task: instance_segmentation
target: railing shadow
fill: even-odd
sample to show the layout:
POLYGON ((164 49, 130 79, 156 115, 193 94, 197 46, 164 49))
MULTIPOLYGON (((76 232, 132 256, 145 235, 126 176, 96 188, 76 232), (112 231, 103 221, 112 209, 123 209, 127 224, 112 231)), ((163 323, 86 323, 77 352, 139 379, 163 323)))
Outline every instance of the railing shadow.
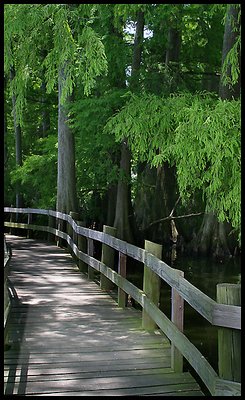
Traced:
POLYGON ((5 356, 4 366, 7 371, 7 377, 4 391, 4 395, 13 395, 11 394, 23 395, 26 393, 29 359, 29 352, 27 346, 25 346, 25 352, 21 354, 21 349, 23 349, 25 328, 28 311, 29 306, 21 302, 10 279, 8 279, 8 285, 11 302, 11 308, 8 325, 8 342, 5 347, 4 358, 5 356))

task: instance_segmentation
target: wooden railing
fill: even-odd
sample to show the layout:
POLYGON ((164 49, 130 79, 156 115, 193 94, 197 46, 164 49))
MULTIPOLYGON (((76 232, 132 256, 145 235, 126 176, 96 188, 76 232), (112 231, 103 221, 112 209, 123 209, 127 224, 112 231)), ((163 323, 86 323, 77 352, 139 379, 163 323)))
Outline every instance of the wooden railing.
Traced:
POLYGON ((8 278, 10 266, 11 252, 11 248, 7 245, 6 240, 4 235, 4 344, 7 343, 8 328, 8 324, 11 305, 11 300, 12 298, 9 285, 8 278))
POLYGON ((130 294, 142 307, 142 325, 149 329, 154 326, 149 320, 156 324, 169 339, 172 346, 172 368, 179 371, 183 368, 182 355, 187 360, 197 373, 212 395, 241 395, 241 386, 240 381, 230 373, 217 373, 200 352, 183 333, 183 304, 185 299, 197 312, 213 325, 218 326, 222 337, 223 350, 219 351, 220 356, 219 363, 223 367, 218 370, 227 370, 227 352, 230 353, 228 363, 240 367, 239 359, 240 355, 240 348, 227 348, 227 344, 223 339, 222 331, 240 336, 241 322, 241 308, 237 303, 231 304, 222 304, 213 300, 185 279, 182 271, 172 268, 150 252, 121 240, 115 237, 116 232, 110 227, 105 227, 103 232, 83 227, 81 221, 74 221, 78 217, 75 213, 65 214, 51 210, 20 208, 12 208, 4 207, 5 213, 9 213, 11 222, 5 221, 4 226, 11 228, 18 228, 27 229, 29 235, 32 230, 44 231, 54 235, 58 241, 62 239, 66 241, 70 250, 74 253, 78 260, 80 270, 84 272, 87 267, 88 276, 93 278, 93 271, 100 271, 101 287, 109 288, 108 282, 113 282, 118 288, 118 304, 122 307, 126 306, 126 296, 130 294), (157 302, 153 297, 150 290, 144 286, 142 291, 126 279, 126 262, 127 256, 144 263, 144 271, 150 271, 154 282, 158 279, 162 279, 172 287, 172 308, 171 321, 158 307, 157 302), (94 240, 102 243, 102 257, 101 262, 93 257, 93 244, 94 240), (39 225, 31 223, 33 214, 48 216, 47 225, 39 225), (13 222, 14 214, 28 214, 28 223, 13 222), (118 252, 118 273, 113 268, 113 261, 110 254, 113 250, 118 252), (222 361, 222 353, 226 353, 226 361, 222 361), (66 221, 67 227, 66 231, 62 228, 66 221))

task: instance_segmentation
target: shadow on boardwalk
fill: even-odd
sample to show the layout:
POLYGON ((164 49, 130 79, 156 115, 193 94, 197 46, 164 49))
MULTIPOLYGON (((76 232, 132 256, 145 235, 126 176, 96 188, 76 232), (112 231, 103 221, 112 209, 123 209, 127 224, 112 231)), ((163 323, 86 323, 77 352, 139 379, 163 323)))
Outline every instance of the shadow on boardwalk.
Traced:
POLYGON ((120 309, 114 300, 93 281, 89 281, 85 275, 81 274, 68 253, 58 247, 45 243, 9 235, 8 240, 12 241, 13 253, 11 261, 10 279, 16 296, 10 315, 9 336, 11 347, 5 354, 5 394, 77 396, 90 395, 98 396, 111 395, 153 395, 204 396, 199 387, 189 372, 175 373, 171 368, 171 350, 169 341, 163 334, 144 331, 141 327, 141 312, 132 308, 120 309))
POLYGON ((26 321, 26 317, 28 309, 28 305, 24 305, 19 299, 15 289, 10 279, 8 281, 8 285, 12 295, 11 304, 11 314, 9 322, 10 327, 14 322, 15 330, 9 328, 7 345, 6 343, 5 348, 5 355, 12 354, 13 358, 11 356, 6 360, 5 365, 8 370, 8 374, 6 378, 5 389, 5 395, 9 395, 13 394, 16 389, 16 379, 18 374, 18 379, 17 392, 16 394, 20 395, 25 394, 26 390, 27 378, 28 374, 29 354, 30 353, 26 352, 25 357, 18 363, 18 367, 19 373, 17 373, 17 365, 16 360, 19 359, 20 350, 24 343, 23 334, 25 330, 26 321), (22 310, 26 310, 23 315, 22 310))

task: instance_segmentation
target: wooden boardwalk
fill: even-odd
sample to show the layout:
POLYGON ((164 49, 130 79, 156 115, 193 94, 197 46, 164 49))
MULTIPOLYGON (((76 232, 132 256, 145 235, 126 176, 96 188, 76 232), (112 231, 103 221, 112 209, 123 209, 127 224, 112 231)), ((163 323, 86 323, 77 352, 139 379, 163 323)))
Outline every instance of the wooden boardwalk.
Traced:
POLYGON ((164 335, 144 331, 141 327, 141 312, 132 308, 120 309, 110 295, 102 291, 98 285, 79 272, 70 255, 62 249, 44 242, 6 235, 12 246, 11 272, 9 276, 14 299, 9 321, 9 337, 10 349, 5 352, 4 375, 4 394, 65 396, 102 395, 150 395, 179 396, 204 396, 199 386, 189 372, 175 373, 170 369, 170 343, 164 335))

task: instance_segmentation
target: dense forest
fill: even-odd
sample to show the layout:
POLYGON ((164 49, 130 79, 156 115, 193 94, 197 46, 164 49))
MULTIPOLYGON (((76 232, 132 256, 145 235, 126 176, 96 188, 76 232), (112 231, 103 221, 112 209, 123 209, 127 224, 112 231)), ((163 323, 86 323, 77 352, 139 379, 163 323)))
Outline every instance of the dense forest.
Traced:
POLYGON ((145 238, 167 246, 176 246, 178 251, 221 258, 234 256, 240 252, 241 197, 240 56, 241 38, 240 31, 241 5, 231 4, 4 4, 4 204, 8 206, 54 209, 66 213, 77 212, 88 227, 93 225, 100 230, 103 224, 117 227, 117 237, 141 246, 145 238))

